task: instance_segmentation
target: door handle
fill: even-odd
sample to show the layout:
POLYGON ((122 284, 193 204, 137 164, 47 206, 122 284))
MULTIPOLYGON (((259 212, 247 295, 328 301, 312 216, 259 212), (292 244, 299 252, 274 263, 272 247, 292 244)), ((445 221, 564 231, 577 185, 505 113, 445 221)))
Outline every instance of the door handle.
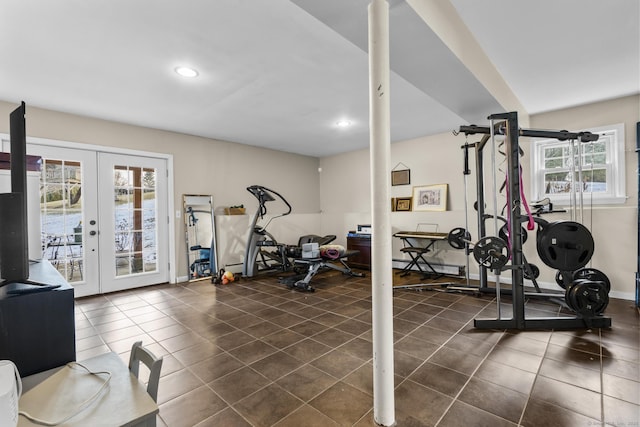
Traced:
POLYGON ((97 233, 97 231, 91 231, 89 233, 91 236, 95 236, 97 233))

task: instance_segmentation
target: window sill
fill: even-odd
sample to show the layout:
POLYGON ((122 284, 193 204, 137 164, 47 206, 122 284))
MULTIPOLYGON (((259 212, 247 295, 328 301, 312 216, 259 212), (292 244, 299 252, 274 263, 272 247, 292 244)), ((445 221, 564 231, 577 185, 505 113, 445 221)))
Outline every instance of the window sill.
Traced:
MULTIPOLYGON (((585 206, 591 205, 591 204, 599 206, 604 205, 619 205, 624 204, 627 200, 629 196, 617 196, 599 197, 591 199, 590 195, 583 195, 583 202, 585 206)), ((549 198, 551 202, 555 205, 564 207, 568 207, 571 203, 569 197, 561 197, 561 198, 550 196, 544 196, 545 198, 549 198)), ((579 204, 580 199, 578 195, 576 199, 579 204)))

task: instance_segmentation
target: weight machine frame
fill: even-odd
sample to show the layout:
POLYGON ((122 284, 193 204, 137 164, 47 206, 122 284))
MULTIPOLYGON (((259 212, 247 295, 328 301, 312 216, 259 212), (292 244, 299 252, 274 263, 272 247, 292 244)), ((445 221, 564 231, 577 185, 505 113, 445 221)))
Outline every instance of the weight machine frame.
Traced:
MULTIPOLYGON (((518 127, 517 111, 488 116, 489 121, 501 120, 491 128, 473 125, 461 126, 459 132, 466 135, 483 134, 481 141, 475 144, 478 226, 479 238, 485 237, 486 233, 484 208, 483 161, 483 150, 493 135, 504 135, 505 155, 507 159, 508 194, 507 205, 513 219, 509 225, 511 261, 512 287, 511 291, 513 315, 511 319, 474 319, 474 327, 480 329, 508 329, 529 330, 552 329, 611 328, 611 319, 603 316, 589 317, 544 317, 526 318, 525 311, 524 273, 524 256, 522 246, 521 206, 520 157, 519 137, 537 137, 586 142, 598 140, 598 136, 588 132, 578 132, 524 129, 518 127)), ((487 268, 480 265, 480 290, 487 289, 487 268)))

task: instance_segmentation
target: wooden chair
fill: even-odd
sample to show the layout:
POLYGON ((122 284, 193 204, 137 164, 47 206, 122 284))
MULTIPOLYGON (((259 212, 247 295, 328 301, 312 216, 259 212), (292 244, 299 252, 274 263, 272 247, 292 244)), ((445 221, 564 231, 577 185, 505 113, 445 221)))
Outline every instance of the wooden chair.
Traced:
POLYGON ((138 341, 133 344, 130 356, 129 369, 134 376, 139 379, 139 370, 140 362, 144 363, 150 372, 148 377, 147 390, 148 394, 157 402, 157 395, 161 369, 163 360, 162 357, 158 358, 150 351, 142 346, 142 341, 138 341))

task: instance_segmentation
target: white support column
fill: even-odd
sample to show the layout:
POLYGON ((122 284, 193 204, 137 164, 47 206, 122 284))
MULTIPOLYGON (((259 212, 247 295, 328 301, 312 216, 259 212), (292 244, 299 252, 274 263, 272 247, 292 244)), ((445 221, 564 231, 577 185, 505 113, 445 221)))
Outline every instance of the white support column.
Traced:
POLYGON ((372 213, 372 309, 373 335, 373 364, 374 422, 384 426, 395 425, 393 339, 392 238, 390 204, 390 123, 389 6, 386 0, 373 0, 369 6, 369 65, 370 87, 370 157, 372 213))

